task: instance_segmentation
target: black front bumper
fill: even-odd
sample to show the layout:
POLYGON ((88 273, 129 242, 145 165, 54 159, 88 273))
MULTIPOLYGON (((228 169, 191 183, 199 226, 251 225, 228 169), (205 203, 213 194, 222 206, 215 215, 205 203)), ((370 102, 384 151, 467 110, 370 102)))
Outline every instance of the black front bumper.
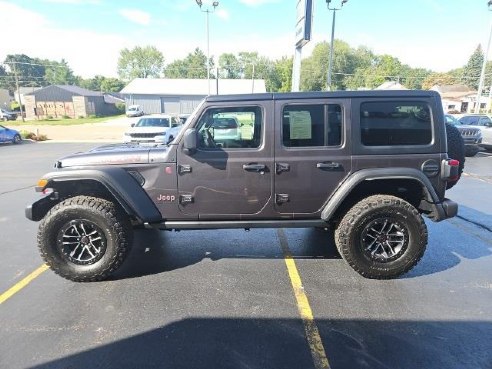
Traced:
POLYGON ((40 221, 53 206, 58 202, 50 198, 50 195, 48 195, 35 202, 26 206, 25 213, 25 217, 33 221, 40 221))

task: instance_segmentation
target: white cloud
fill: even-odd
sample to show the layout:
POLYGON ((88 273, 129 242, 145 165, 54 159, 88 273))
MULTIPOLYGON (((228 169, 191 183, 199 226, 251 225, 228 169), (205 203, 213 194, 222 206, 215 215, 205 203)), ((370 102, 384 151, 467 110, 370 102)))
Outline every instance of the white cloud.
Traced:
POLYGON ((142 25, 146 26, 150 24, 151 16, 149 13, 136 9, 124 8, 126 9, 121 9, 119 10, 119 14, 132 22, 142 25))
POLYGON ((76 5, 96 5, 100 4, 100 0, 43 0, 44 2, 51 3, 61 4, 76 5))
POLYGON ((15 37, 3 37, 0 52, 0 61, 4 60, 7 54, 25 54, 31 57, 36 57, 44 59, 57 60, 65 59, 76 74, 85 78, 100 74, 108 76, 116 76, 116 67, 120 50, 125 47, 133 47, 127 40, 120 35, 103 34, 92 31, 78 29, 61 29, 56 27, 40 14, 5 1, 0 1, 0 14, 10 14, 2 20, 3 29, 17 29, 19 19, 23 19, 22 32, 17 33, 15 37), (39 40, 46 40, 40 43, 39 40))
POLYGON ((221 9, 216 11, 217 16, 222 19, 228 21, 230 17, 230 15, 228 11, 224 9, 221 9))
POLYGON ((254 7, 263 5, 269 3, 275 3, 280 1, 278 0, 240 0, 240 2, 248 6, 252 6, 254 7))

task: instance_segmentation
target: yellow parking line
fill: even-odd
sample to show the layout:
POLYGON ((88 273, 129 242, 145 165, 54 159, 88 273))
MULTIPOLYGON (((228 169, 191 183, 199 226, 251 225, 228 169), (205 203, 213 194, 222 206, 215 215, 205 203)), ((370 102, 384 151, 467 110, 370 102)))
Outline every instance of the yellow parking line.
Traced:
POLYGON ((282 250, 284 255, 284 259, 288 272, 296 300, 299 313, 303 322, 306 336, 314 363, 316 369, 329 369, 330 367, 329 363, 319 332, 318 328, 314 320, 313 314, 296 265, 290 251, 285 233, 282 229, 278 229, 277 232, 282 250))
POLYGON ((25 287, 32 281, 44 272, 49 268, 45 263, 38 268, 23 279, 17 283, 9 289, 0 295, 0 304, 4 303, 7 300, 15 294, 25 287))

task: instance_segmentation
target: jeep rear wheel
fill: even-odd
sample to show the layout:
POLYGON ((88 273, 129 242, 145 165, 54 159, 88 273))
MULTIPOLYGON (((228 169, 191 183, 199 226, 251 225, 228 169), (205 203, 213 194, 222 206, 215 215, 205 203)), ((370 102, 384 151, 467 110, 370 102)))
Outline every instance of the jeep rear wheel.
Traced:
POLYGON ((105 279, 117 269, 123 262, 130 250, 132 241, 132 228, 128 217, 124 214, 111 202, 103 199, 85 196, 79 196, 65 200, 53 207, 43 219, 40 225, 38 233, 38 245, 42 257, 54 272, 67 279, 78 282, 95 281, 105 279))
POLYGON ((427 244, 427 228, 422 218, 416 209, 409 203, 397 197, 386 195, 375 195, 362 200, 350 209, 343 218, 335 232, 335 242, 339 252, 352 268, 364 277, 378 279, 388 279, 397 277, 407 272, 415 266, 423 255, 427 244))

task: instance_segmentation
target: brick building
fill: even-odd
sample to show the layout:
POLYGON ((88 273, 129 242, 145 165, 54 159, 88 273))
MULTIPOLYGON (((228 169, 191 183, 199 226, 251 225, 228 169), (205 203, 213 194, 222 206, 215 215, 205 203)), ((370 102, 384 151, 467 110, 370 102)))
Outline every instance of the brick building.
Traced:
POLYGON ((106 96, 100 92, 88 90, 77 86, 65 85, 52 85, 24 95, 25 110, 27 119, 45 118, 49 116, 56 117, 60 117, 67 116, 72 118, 85 117, 92 115, 102 116, 118 114, 115 104, 115 99, 111 96, 106 96))

